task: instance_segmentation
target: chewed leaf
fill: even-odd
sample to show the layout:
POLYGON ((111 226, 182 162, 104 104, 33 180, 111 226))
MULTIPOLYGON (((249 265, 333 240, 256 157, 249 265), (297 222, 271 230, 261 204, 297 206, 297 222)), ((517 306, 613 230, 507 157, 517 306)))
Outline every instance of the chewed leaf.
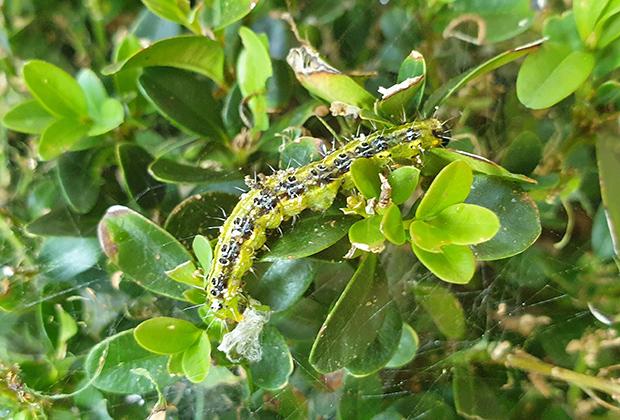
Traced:
POLYGON ((384 243, 385 239, 380 228, 382 217, 378 215, 377 215, 361 220, 352 225, 349 231, 349 238, 353 246, 368 252, 380 252, 384 247, 384 243))

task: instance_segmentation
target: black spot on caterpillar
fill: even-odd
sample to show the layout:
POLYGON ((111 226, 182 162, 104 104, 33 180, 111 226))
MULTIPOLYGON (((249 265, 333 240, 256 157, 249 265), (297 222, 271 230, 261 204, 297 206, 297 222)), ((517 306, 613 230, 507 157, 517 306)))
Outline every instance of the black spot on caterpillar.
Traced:
POLYGON ((393 167, 396 161, 406 161, 420 167, 422 155, 426 150, 443 145, 450 136, 437 119, 430 119, 410 123, 357 138, 326 156, 321 160, 296 169, 280 170, 270 176, 259 176, 258 180, 249 182, 250 191, 244 194, 224 223, 214 251, 214 261, 207 278, 206 288, 212 309, 219 318, 241 320, 241 307, 247 305, 248 301, 241 291, 243 277, 252 266, 255 254, 265 243, 268 231, 275 229, 285 220, 297 215, 304 210, 323 211, 331 206, 340 189, 345 185, 349 190, 352 185, 349 170, 353 161, 359 158, 372 158, 383 166, 393 167))

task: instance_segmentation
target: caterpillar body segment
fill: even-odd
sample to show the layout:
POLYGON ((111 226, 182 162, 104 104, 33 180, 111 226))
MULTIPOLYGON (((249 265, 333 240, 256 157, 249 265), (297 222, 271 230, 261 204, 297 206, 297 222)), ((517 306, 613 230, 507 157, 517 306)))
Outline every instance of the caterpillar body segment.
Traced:
POLYGON ((391 167, 402 161, 418 166, 422 164, 421 155, 427 150, 442 145, 447 136, 440 122, 434 118, 410 123, 358 137, 320 160, 296 169, 280 170, 270 176, 259 176, 258 181, 246 181, 252 189, 243 195, 224 223, 214 251, 213 263, 208 274, 205 287, 208 293, 211 308, 219 318, 240 321, 242 309, 249 301, 242 291, 243 277, 251 269, 256 252, 265 245, 268 230, 276 229, 283 221, 300 214, 303 210, 322 211, 330 207, 339 191, 351 188, 350 166, 358 158, 373 158, 383 167, 391 167))

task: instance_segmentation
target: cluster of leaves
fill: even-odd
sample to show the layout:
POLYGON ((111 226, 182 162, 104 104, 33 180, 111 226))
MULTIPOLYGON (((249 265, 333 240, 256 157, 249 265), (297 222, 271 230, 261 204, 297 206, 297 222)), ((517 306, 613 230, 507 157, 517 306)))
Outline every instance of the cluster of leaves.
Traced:
POLYGON ((0 360, 0 414, 17 417, 90 415, 101 419, 164 413, 170 417, 399 418, 426 415, 434 418, 475 417, 479 418, 603 416, 620 391, 611 374, 618 357, 618 252, 620 217, 616 118, 618 109, 618 2, 575 0, 572 12, 553 4, 540 11, 530 0, 458 0, 369 2, 197 1, 176 0, 43 2, 10 2, 5 13, 0 113, 5 127, 0 133, 0 360), (203 276, 209 269, 221 219, 236 204, 244 175, 306 164, 319 158, 322 145, 432 114, 454 126, 449 148, 426 153, 421 171, 407 164, 383 173, 372 160, 358 159, 350 170, 356 193, 322 214, 306 213, 270 239, 245 287, 272 315, 260 335, 261 361, 233 363, 217 348, 229 326, 214 319, 204 301, 203 276), (343 73, 335 68, 364 69, 375 73, 343 73), (389 189, 387 206, 377 204, 389 189), (521 66, 510 63, 528 54, 521 66), (329 65, 313 48, 329 57, 329 65))

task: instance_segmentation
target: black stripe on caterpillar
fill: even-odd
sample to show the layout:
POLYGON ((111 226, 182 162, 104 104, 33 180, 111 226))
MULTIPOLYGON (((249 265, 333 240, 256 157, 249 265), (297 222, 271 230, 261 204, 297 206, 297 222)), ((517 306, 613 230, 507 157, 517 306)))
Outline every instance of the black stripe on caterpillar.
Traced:
POLYGON ((354 160, 360 158, 373 158, 383 166, 394 166, 396 161, 406 161, 418 166, 422 164, 421 155, 427 150, 444 144, 449 136, 437 119, 430 119, 414 122, 359 137, 327 155, 323 159, 295 169, 281 170, 270 176, 259 176, 257 181, 248 181, 251 190, 242 195, 239 201, 223 224, 214 253, 213 263, 207 277, 206 289, 212 309, 219 318, 238 321, 242 318, 240 310, 248 303, 248 298, 242 293, 243 277, 251 269, 256 252, 264 245, 269 230, 275 229, 284 221, 299 214, 304 210, 323 211, 331 206, 340 189, 344 186, 349 190, 352 186, 349 170, 354 160))

